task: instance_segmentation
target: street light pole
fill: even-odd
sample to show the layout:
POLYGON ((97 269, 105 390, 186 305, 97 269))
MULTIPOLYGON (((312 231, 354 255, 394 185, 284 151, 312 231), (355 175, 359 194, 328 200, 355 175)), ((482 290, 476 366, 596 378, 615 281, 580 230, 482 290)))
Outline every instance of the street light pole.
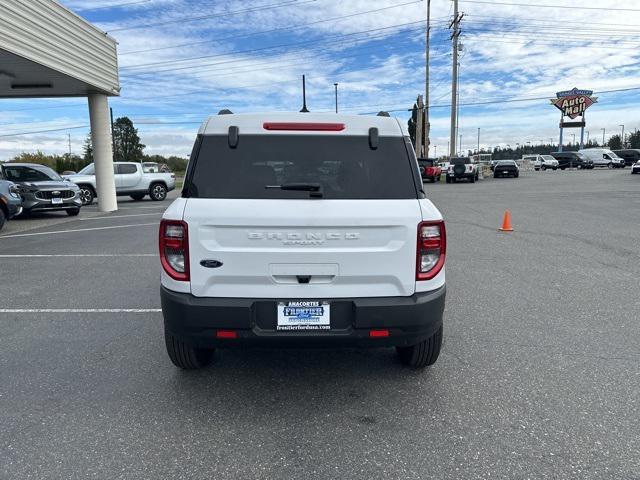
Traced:
POLYGON ((624 138, 625 125, 623 124, 618 126, 622 127, 621 141, 621 145, 624 150, 625 146, 625 136, 624 138))
POLYGON ((603 133, 602 145, 604 148, 605 144, 605 138, 606 130, 605 128, 601 128, 601 129, 603 133))
POLYGON ((427 159, 429 157, 430 135, 430 114, 429 110, 430 106, 430 27, 430 12, 431 0, 427 0, 426 4, 427 12, 426 37, 426 53, 425 76, 425 94, 424 117, 424 154, 427 159))
MULTIPOLYGON (((481 129, 479 126, 478 130, 478 134, 477 151, 478 155, 480 155, 480 135, 481 129)), ((479 157, 478 158, 479 160, 479 157)))
POLYGON ((334 83, 335 91, 335 113, 338 114, 338 83, 334 83))

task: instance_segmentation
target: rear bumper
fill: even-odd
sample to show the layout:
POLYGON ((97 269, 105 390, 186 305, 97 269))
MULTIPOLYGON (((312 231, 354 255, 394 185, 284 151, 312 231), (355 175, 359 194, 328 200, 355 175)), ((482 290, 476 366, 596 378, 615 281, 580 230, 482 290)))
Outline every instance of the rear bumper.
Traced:
POLYGON ((433 335, 442 326, 446 292, 445 286, 432 292, 418 293, 408 297, 357 298, 321 299, 331 304, 331 330, 320 332, 282 332, 276 330, 277 318, 277 299, 223 298, 198 298, 189 294, 174 292, 161 286, 161 302, 166 330, 183 341, 201 347, 226 347, 247 345, 262 346, 315 346, 376 347, 413 345, 433 335), (234 339, 219 339, 215 337, 218 330, 234 330, 238 336, 234 339), (371 329, 384 329, 389 331, 389 337, 370 337, 371 329))

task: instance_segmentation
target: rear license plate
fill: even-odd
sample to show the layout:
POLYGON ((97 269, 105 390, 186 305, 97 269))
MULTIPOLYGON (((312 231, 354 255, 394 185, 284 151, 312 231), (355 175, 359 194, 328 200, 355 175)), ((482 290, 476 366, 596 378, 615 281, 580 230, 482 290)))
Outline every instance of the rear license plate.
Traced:
POLYGON ((287 302, 280 302, 277 306, 277 331, 302 331, 325 330, 330 330, 330 306, 328 302, 310 301, 291 301, 287 302))
POLYGON ((61 204, 63 203, 63 199, 61 198, 52 198, 52 204, 61 204))

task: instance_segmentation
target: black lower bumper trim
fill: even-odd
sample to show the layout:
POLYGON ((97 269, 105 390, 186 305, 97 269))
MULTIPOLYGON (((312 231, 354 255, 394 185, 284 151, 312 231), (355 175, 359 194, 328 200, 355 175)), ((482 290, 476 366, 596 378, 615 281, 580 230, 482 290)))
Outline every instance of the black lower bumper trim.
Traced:
POLYGON ((327 331, 282 332, 276 330, 277 320, 277 303, 288 299, 208 298, 195 297, 190 294, 174 292, 161 286, 161 301, 166 330, 183 341, 202 347, 209 346, 228 347, 245 345, 266 346, 405 346, 415 344, 433 335, 442 324, 446 292, 445 286, 432 292, 418 293, 408 297, 395 297, 319 299, 331 303, 331 329, 327 331), (238 338, 216 338, 217 330, 234 330, 238 338), (390 331, 388 337, 370 337, 370 330, 383 329, 390 331))

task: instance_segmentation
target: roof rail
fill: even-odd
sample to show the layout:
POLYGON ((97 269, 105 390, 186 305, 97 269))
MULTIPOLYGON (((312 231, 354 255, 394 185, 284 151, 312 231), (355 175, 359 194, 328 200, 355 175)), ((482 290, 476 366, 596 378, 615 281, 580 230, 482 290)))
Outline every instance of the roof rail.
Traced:
POLYGON ((233 114, 233 112, 231 110, 227 109, 223 109, 218 112, 218 115, 226 115, 233 114))
POLYGON ((390 114, 386 111, 379 111, 376 116, 383 117, 390 117, 390 114))

